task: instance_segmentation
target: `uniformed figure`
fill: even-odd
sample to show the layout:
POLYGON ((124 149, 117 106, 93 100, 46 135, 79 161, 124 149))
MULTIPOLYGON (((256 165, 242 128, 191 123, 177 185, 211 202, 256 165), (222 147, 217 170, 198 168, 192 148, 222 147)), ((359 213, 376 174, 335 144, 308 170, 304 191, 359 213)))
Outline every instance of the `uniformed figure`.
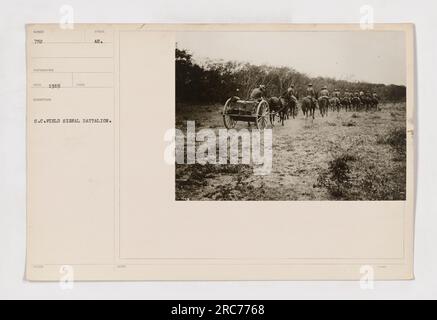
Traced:
POLYGON ((364 97, 365 95, 364 91, 360 91, 359 95, 360 97, 364 97))
POLYGON ((372 94, 373 98, 378 99, 378 96, 376 92, 373 92, 373 96, 372 94))
POLYGON ((231 98, 232 100, 232 102, 236 102, 236 101, 240 100, 239 93, 240 95, 240 90, 238 87, 235 91, 235 95, 231 98))
POLYGON ((360 95, 359 91, 355 91, 354 96, 355 97, 359 97, 360 95))
POLYGON ((328 90, 327 87, 328 86, 323 86, 321 91, 320 92, 320 97, 324 97, 329 98, 329 94, 330 95, 328 90))
POLYGON ((335 97, 340 98, 341 94, 339 89, 335 89, 333 93, 333 97, 335 97))
POLYGON ((312 84, 310 84, 312 83, 308 84, 308 87, 306 91, 307 97, 312 99, 313 103, 316 104, 317 104, 317 100, 316 99, 317 95, 315 90, 314 89, 312 84))
POLYGON ((240 98, 239 99, 240 96, 240 90, 238 87, 235 92, 235 97, 238 101, 240 98))
POLYGON ((314 105, 317 105, 317 94, 314 88, 313 89, 313 84, 309 83, 308 86, 306 90, 306 96, 311 99, 314 105))
POLYGON ((283 97, 290 100, 294 100, 297 103, 296 93, 294 85, 291 85, 287 90, 287 91, 282 94, 283 97))
POLYGON ((295 96, 295 89, 294 85, 292 85, 287 89, 287 93, 292 96, 295 96))
POLYGON ((308 84, 308 88, 306 89, 307 97, 316 98, 316 93, 314 89, 312 84, 308 84))
POLYGON ((265 97, 265 85, 260 85, 260 86, 252 90, 251 94, 250 95, 250 99, 253 100, 259 100, 265 97))
POLYGON ((352 94, 347 88, 344 94, 344 97, 347 98, 349 98, 349 100, 352 96, 352 94))

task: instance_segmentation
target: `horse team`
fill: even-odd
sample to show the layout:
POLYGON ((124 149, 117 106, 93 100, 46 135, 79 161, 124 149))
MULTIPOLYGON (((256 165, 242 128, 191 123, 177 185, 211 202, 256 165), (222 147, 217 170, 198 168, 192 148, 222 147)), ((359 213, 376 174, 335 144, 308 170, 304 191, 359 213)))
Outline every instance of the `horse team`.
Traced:
MULTIPOLYGON (((379 99, 376 93, 370 94, 370 92, 358 91, 353 93, 346 89, 343 95, 339 90, 334 90, 331 95, 326 86, 322 87, 321 91, 317 93, 314 89, 312 84, 308 84, 307 92, 300 103, 300 108, 306 118, 310 117, 314 120, 317 108, 319 110, 321 117, 328 116, 329 111, 338 112, 342 110, 349 111, 363 111, 378 110, 379 99)), ((287 90, 278 97, 274 97, 266 98, 265 89, 265 85, 261 85, 251 91, 250 100, 266 99, 269 105, 271 113, 271 117, 279 116, 279 120, 284 126, 284 121, 292 117, 293 119, 298 115, 299 105, 299 98, 295 91, 294 86, 290 86, 287 90)))

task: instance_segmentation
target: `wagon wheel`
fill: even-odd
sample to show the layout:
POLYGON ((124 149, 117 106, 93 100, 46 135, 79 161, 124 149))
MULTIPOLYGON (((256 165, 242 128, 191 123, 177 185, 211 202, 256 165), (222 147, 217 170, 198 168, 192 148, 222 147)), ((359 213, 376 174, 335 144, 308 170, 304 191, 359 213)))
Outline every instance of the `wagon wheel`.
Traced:
POLYGON ((236 125, 237 121, 234 120, 229 114, 229 112, 232 108, 232 98, 231 98, 227 100, 224 106, 223 113, 223 118, 224 124, 227 129, 233 129, 236 125))
POLYGON ((261 130, 265 129, 267 125, 268 119, 270 116, 269 107, 267 102, 263 100, 258 105, 256 112, 256 121, 257 127, 260 131, 261 130))

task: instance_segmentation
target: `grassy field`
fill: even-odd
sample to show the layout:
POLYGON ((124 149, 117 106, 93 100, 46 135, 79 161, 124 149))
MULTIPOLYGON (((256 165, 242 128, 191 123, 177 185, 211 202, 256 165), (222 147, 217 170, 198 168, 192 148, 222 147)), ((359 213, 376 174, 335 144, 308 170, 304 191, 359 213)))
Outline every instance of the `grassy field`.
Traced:
MULTIPOLYGON (((315 120, 307 119, 300 113, 297 119, 288 120, 283 128, 278 123, 273 130, 273 172, 266 176, 254 176, 251 165, 176 165, 176 200, 183 200, 404 200, 406 196, 406 108, 405 103, 381 105, 381 111, 365 112, 331 112, 327 118, 321 118, 318 113, 315 120)), ((201 106, 178 105, 176 113, 176 128, 185 130, 187 120, 196 121, 196 130, 211 128, 217 130, 223 128, 222 106, 218 105, 201 106)), ((239 123, 235 129, 247 128, 247 124, 239 123)))

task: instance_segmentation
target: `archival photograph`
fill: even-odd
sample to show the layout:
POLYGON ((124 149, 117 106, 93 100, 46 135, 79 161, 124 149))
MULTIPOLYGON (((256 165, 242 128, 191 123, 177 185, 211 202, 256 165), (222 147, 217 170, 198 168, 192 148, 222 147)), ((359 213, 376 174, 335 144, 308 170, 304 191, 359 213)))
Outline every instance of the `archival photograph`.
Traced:
POLYGON ((406 95, 407 72, 405 33, 400 31, 381 31, 305 32, 301 31, 273 32, 181 32, 177 34, 175 54, 176 118, 175 142, 176 180, 176 201, 390 201, 406 199, 406 95))

